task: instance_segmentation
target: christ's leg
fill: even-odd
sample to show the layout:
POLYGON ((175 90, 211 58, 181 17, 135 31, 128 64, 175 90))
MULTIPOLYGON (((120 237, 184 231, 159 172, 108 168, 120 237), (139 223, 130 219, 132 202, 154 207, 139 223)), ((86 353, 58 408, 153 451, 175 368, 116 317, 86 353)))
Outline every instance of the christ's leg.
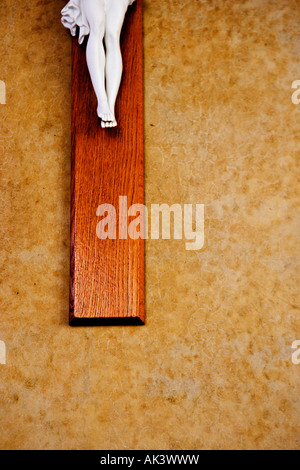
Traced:
POLYGON ((104 0, 85 0, 84 5, 85 11, 90 27, 90 35, 88 41, 86 53, 88 66, 91 78, 98 102, 97 114, 103 121, 114 121, 114 116, 110 109, 105 87, 105 54, 103 45, 103 41, 105 30, 105 19, 104 0))
MULTIPOLYGON (((127 0, 109 0, 106 4, 106 25, 105 34, 106 56, 106 88, 109 106, 114 116, 115 116, 115 104, 120 85, 123 67, 120 46, 120 35, 128 5, 127 0)), ((117 125, 115 117, 113 123, 107 124, 107 127, 113 127, 117 125)))

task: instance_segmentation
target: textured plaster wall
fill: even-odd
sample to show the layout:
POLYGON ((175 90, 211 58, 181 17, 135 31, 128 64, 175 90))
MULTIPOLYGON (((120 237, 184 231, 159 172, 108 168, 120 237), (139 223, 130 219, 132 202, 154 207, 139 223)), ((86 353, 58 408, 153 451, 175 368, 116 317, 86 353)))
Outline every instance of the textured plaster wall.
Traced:
POLYGON ((296 0, 144 0, 145 90, 145 163, 147 203, 205 203, 205 248, 200 252, 186 251, 184 241, 148 241, 146 247, 146 295, 147 323, 146 327, 70 328, 68 322, 70 142, 70 91, 71 39, 60 23, 61 0, 0 0, 0 76, 7 88, 6 105, 0 105, 1 190, 0 194, 1 292, 0 337, 7 347, 6 365, 0 365, 0 449, 111 449, 300 448, 299 367, 291 362, 291 342, 300 338, 299 317, 299 138, 300 107, 291 104, 291 83, 300 77, 300 2, 296 0))

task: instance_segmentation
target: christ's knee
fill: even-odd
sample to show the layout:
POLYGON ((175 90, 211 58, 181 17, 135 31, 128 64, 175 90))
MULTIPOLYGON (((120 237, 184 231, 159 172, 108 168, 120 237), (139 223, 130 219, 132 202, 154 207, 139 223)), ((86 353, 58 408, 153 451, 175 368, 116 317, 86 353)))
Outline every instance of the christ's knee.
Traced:
POLYGON ((97 38, 102 40, 104 38, 105 30, 105 22, 104 20, 102 21, 94 21, 90 22, 90 33, 92 36, 96 36, 97 38))
POLYGON ((120 31, 118 31, 107 29, 105 33, 105 44, 107 49, 110 50, 116 50, 120 49, 120 31))

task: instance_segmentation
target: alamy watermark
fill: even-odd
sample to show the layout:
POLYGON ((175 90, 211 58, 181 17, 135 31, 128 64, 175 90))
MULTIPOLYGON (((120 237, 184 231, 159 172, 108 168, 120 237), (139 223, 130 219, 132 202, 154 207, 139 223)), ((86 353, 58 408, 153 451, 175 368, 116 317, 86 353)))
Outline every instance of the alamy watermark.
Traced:
POLYGON ((185 240, 185 246, 186 250, 201 250, 204 245, 204 204, 175 204, 171 205, 165 204, 151 204, 150 211, 145 205, 139 204, 134 204, 128 207, 127 196, 120 196, 118 208, 110 204, 101 204, 97 209, 96 216, 101 218, 97 225, 96 230, 97 237, 101 240, 112 239, 146 239, 151 238, 152 240, 165 239, 171 239, 172 234, 174 240, 185 240))
POLYGON ((4 81, 0 80, 0 104, 6 104, 6 86, 4 81))
POLYGON ((292 94, 291 99, 293 104, 298 105, 300 102, 300 80, 295 80, 292 84, 292 89, 293 89, 297 90, 292 94))
POLYGON ((6 346, 4 342, 5 341, 0 341, 0 364, 1 364, 5 365, 6 363, 6 346))
POLYGON ((295 340, 292 345, 292 349, 295 349, 295 351, 292 355, 292 361, 294 365, 299 365, 300 363, 300 340, 295 340))

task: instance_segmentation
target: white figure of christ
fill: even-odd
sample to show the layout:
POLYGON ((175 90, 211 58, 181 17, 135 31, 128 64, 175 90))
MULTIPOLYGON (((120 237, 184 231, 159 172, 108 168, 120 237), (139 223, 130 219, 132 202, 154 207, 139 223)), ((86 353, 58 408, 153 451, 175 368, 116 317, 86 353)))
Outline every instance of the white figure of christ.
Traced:
POLYGON ((115 115, 115 104, 121 81, 123 66, 120 45, 120 35, 126 12, 128 8, 135 0, 70 0, 62 11, 62 24, 71 31, 72 36, 76 36, 77 26, 79 27, 79 42, 81 45, 86 35, 89 35, 86 52, 87 62, 89 71, 98 102, 97 113, 100 119, 102 127, 116 127, 117 123, 115 115))

